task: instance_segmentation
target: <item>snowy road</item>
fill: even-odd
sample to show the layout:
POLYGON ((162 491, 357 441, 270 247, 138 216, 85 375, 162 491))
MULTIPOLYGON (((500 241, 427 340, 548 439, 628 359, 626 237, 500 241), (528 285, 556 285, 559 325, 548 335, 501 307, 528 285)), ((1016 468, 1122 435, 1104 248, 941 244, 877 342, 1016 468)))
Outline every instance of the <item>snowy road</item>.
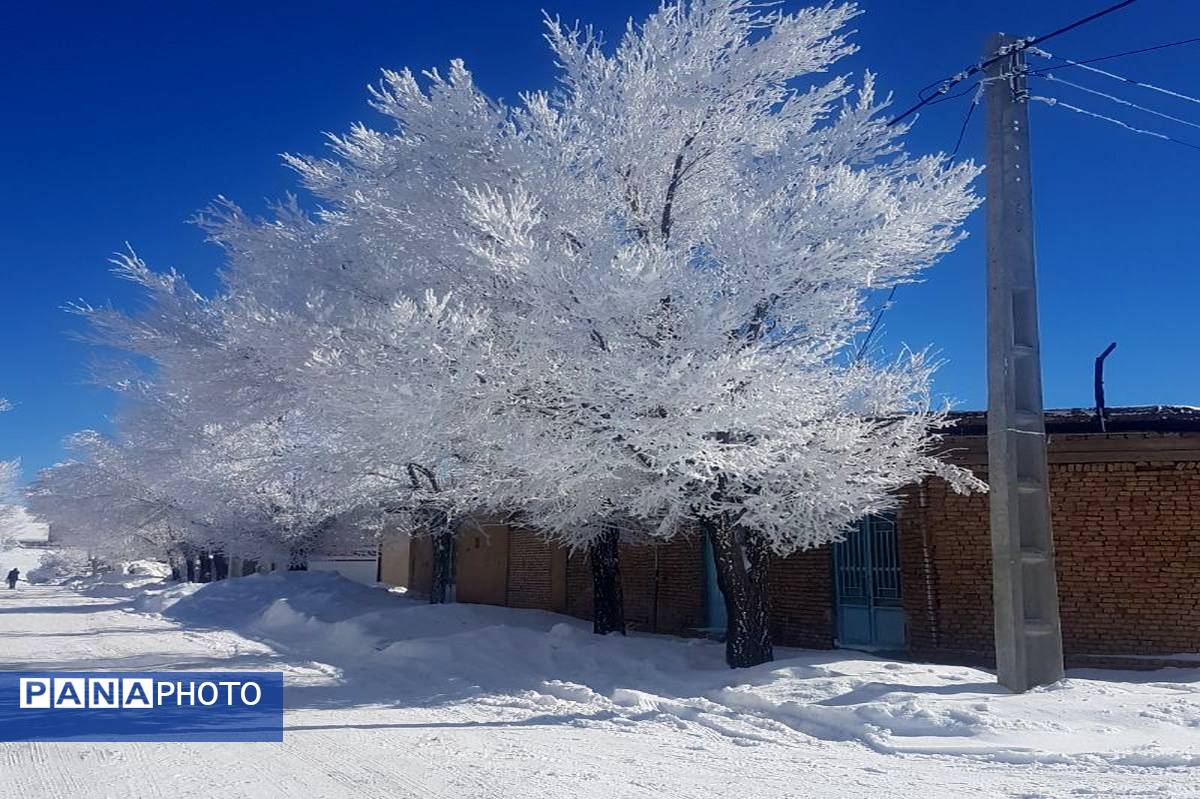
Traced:
MULTIPOLYGON (((655 696, 609 685, 591 687, 620 701, 590 701, 600 695, 579 684, 551 681, 532 691, 527 687, 496 689, 480 686, 463 654, 454 650, 441 675, 421 669, 432 643, 405 641, 391 657, 407 657, 414 668, 385 670, 352 657, 334 665, 339 652, 352 652, 352 642, 329 641, 313 626, 314 652, 303 652, 294 638, 275 646, 270 635, 244 636, 133 611, 129 598, 90 598, 62 587, 26 587, 0 594, 0 670, 183 669, 282 670, 289 685, 284 744, 0 744, 0 792, 6 797, 134 798, 178 796, 317 799, 422 797, 737 797, 921 797, 1200 797, 1200 770, 1193 766, 1151 768, 1069 757, 1063 762, 1013 763, 951 755, 890 754, 832 734, 822 737, 747 712, 742 718, 707 700, 655 696), (413 700, 423 684, 433 692, 413 700)), ((492 656, 483 635, 478 657, 492 656)))

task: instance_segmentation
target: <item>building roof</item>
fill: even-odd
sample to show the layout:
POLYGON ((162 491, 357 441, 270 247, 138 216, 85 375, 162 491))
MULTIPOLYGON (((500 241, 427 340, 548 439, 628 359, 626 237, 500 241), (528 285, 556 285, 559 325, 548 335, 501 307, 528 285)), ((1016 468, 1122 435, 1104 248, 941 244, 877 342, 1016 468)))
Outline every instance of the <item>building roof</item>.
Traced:
MULTIPOLYGON (((1166 432, 1200 432, 1200 407, 1176 405, 1115 407, 1106 409, 1106 432, 1111 433, 1166 432)), ((1064 408, 1045 411, 1046 432, 1052 434, 1102 433, 1094 408, 1064 408)), ((963 411, 950 414, 956 424, 942 432, 948 436, 968 436, 987 435, 987 411, 963 411)))

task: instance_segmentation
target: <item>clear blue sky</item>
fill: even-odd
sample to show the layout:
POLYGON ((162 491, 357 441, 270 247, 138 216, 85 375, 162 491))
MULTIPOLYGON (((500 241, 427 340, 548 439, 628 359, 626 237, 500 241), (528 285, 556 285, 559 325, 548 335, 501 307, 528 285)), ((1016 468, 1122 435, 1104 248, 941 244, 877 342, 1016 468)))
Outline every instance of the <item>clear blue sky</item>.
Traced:
MULTIPOLYGON (((454 3, 209 1, 70 3, 41 0, 6 4, 1 32, 0 179, 0 393, 17 407, 0 418, 0 458, 23 457, 27 475, 62 458, 61 438, 76 429, 106 426, 112 398, 84 384, 90 352, 67 334, 78 325, 61 307, 76 298, 128 307, 136 298, 106 272, 106 259, 128 241, 156 268, 177 267, 202 291, 213 291, 219 255, 185 219, 220 193, 254 210, 295 186, 278 153, 323 151, 322 131, 343 131, 353 121, 380 122, 366 105, 364 88, 385 67, 427 68, 462 56, 486 91, 503 98, 553 82, 552 62, 540 37, 540 8, 596 23, 616 37, 628 16, 642 17, 656 4, 642 0, 462 0, 454 3)), ((1089 405, 1093 357, 1112 339, 1120 345, 1109 361, 1109 404, 1200 404, 1200 371, 1197 367, 1200 153, 1038 105, 1032 123, 1047 407, 1089 405)), ((988 31, 1039 34, 1109 4, 1113 0, 863 0, 855 39, 863 49, 844 69, 872 69, 905 107, 919 88, 976 60, 988 31)), ((935 386, 965 409, 984 406, 984 291, 981 217, 976 214, 970 240, 920 285, 901 289, 879 342, 888 348, 934 346, 947 362, 935 386)), ((1045 45, 1051 52, 1081 59, 1200 35, 1200 9, 1193 0, 1141 0, 1134 6, 1045 45)), ((1200 94, 1200 46, 1192 45, 1111 61, 1098 66, 1195 95, 1200 94)), ((969 97, 928 108, 910 138, 916 153, 952 148, 969 101, 969 97)), ((1200 122, 1200 107, 1079 73, 1071 79, 1200 122)), ((1076 94, 1077 104, 1200 142, 1200 131, 1076 94)), ((979 113, 964 142, 964 154, 980 156, 979 113)))

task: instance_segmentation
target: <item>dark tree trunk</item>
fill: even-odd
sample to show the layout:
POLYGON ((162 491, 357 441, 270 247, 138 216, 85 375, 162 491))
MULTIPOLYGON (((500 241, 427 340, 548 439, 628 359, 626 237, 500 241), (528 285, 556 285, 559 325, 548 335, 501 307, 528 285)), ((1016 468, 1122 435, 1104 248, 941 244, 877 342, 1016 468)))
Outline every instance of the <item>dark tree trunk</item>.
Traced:
POLYGON ((760 533, 733 525, 726 515, 701 519, 701 527, 711 543, 716 568, 718 585, 724 597, 727 612, 726 661, 731 668, 751 667, 773 660, 773 649, 769 628, 769 604, 768 581, 769 550, 760 533))
MULTIPOLYGON (((432 572, 429 599, 430 604, 442 604, 449 600, 449 592, 454 580, 455 539, 454 530, 447 512, 433 500, 424 500, 418 507, 420 525, 431 535, 432 560, 431 567, 432 572)), ((431 493, 436 494, 441 491, 434 471, 417 463, 408 463, 406 468, 414 491, 422 491, 422 477, 431 493)))
POLYGON ((620 570, 620 530, 614 526, 606 526, 602 534, 589 544, 589 558, 593 580, 593 633, 601 635, 617 632, 624 635, 626 631, 620 570))
POLYGON ((258 569, 258 560, 244 560, 242 566, 242 576, 248 576, 256 573, 258 569))
POLYGON ((212 557, 213 562, 214 580, 226 580, 229 576, 229 563, 227 557, 223 554, 214 554, 212 557))
POLYGON ((190 583, 197 582, 196 563, 195 557, 191 552, 187 552, 184 556, 184 561, 186 581, 190 583))
POLYGON ((211 555, 207 552, 202 552, 199 557, 199 570, 198 581, 202 583, 207 583, 212 581, 212 560, 211 555))
POLYGON ((289 559, 287 571, 308 571, 308 552, 302 549, 294 549, 289 552, 289 559))
POLYGON ((449 589, 453 581, 453 568, 455 537, 444 514, 439 511, 440 517, 433 527, 434 531, 431 537, 432 545, 432 578, 429 599, 430 604, 441 604, 449 601, 449 589))

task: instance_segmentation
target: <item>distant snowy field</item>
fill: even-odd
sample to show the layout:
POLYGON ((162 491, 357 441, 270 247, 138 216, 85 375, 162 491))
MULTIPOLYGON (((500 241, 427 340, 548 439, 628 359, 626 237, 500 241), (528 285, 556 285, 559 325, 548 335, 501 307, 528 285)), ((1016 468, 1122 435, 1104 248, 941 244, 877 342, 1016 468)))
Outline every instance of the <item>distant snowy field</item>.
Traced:
POLYGON ((62 797, 99 762, 109 776, 97 796, 175 796, 182 783, 203 796, 242 797, 707 797, 1039 797, 1200 797, 1200 669, 1129 672, 1078 671, 1054 686, 1015 697, 995 687, 991 674, 971 668, 894 662, 851 653, 780 650, 778 662, 749 670, 728 671, 719 644, 655 636, 595 637, 577 620, 542 612, 467 605, 430 606, 325 573, 276 573, 211 584, 167 587, 147 576, 108 576, 64 588, 27 588, 0 604, 1 668, 39 667, 56 657, 70 668, 251 668, 283 670, 288 686, 284 745, 0 745, 4 775, 17 775, 12 795, 62 797), (199 774, 213 775, 210 792, 194 779, 199 774), (90 635, 68 634, 84 624, 90 635))

